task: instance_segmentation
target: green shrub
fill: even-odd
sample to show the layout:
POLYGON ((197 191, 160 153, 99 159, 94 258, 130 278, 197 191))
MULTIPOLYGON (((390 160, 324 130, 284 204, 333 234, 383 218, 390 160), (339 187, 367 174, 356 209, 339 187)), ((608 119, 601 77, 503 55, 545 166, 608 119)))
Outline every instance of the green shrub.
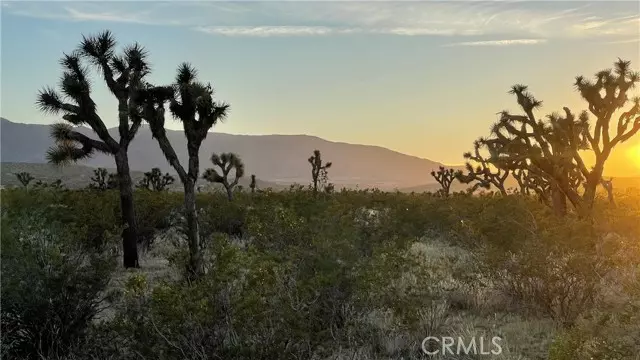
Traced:
MULTIPOLYGON (((13 217, 10 222, 4 215, 2 221, 2 355, 7 358, 27 358, 32 359, 65 355, 85 334, 92 320, 108 297, 105 290, 115 265, 116 254, 110 241, 105 241, 100 244, 89 244, 86 240, 90 235, 85 228, 79 228, 56 222, 48 222, 44 213, 25 210, 22 217, 13 217)), ((109 239, 110 234, 99 234, 109 239)))

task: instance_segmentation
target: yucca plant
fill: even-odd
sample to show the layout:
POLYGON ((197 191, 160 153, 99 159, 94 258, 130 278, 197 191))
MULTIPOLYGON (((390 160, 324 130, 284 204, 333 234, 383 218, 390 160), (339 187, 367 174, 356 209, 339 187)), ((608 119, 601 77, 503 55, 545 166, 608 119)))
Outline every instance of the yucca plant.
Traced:
POLYGON ((442 166, 440 166, 437 172, 433 171, 430 172, 431 176, 442 186, 438 193, 445 197, 448 197, 450 193, 450 188, 452 184, 456 177, 460 177, 461 172, 455 170, 451 168, 448 169, 442 166))
POLYGON ((473 143, 475 151, 463 153, 463 157, 468 160, 465 165, 466 173, 460 172, 455 173, 456 179, 462 183, 466 184, 475 183, 471 188, 471 192, 481 187, 487 189, 493 186, 503 195, 507 194, 505 183, 510 173, 510 169, 504 169, 493 167, 487 158, 482 152, 484 145, 484 139, 480 138, 473 143))
POLYGON ((198 81, 196 69, 186 62, 179 66, 174 85, 154 87, 148 84, 135 100, 138 105, 135 118, 143 119, 149 123, 152 134, 168 162, 176 171, 184 189, 185 216, 187 223, 187 235, 189 243, 190 255, 189 271, 193 275, 200 275, 203 270, 202 258, 200 248, 200 236, 195 199, 195 189, 199 174, 199 150, 210 129, 216 124, 226 118, 229 110, 229 105, 215 100, 213 96, 214 92, 210 84, 205 84, 198 81), (165 103, 169 103, 169 108, 174 118, 182 123, 183 129, 187 140, 188 166, 186 170, 180 162, 175 151, 166 134, 165 123, 165 103))
POLYGON ((630 62, 619 59, 614 65, 614 69, 605 69, 595 74, 595 81, 590 81, 582 76, 576 77, 575 86, 588 105, 589 110, 576 115, 566 106, 562 115, 555 113, 548 115, 546 121, 536 118, 534 111, 542 107, 542 102, 536 99, 524 85, 514 85, 509 93, 514 94, 524 114, 514 115, 506 111, 501 112, 498 122, 492 127, 492 138, 486 142, 492 154, 492 162, 497 166, 504 168, 517 168, 526 169, 546 179, 551 185, 551 194, 553 206, 559 216, 567 212, 566 202, 569 201, 581 216, 588 217, 592 211, 597 186, 601 183, 606 162, 616 145, 627 141, 640 131, 640 98, 629 100, 628 93, 640 80, 640 73, 632 71, 630 62), (585 152, 591 152, 595 158, 594 165, 588 168, 583 158, 585 152), (627 111, 622 110, 630 101, 631 105, 627 111), (589 112, 595 117, 595 122, 590 119, 589 112), (614 120, 616 112, 619 116, 614 120))
POLYGON ((255 194, 256 186, 256 178, 255 174, 252 174, 251 177, 250 187, 252 195, 254 192, 255 194))
POLYGON ((103 168, 99 168, 94 170, 93 169, 94 175, 91 179, 92 183, 91 183, 88 188, 103 191, 118 188, 117 175, 108 173, 107 169, 103 168))
POLYGON ((16 173, 15 175, 18 180, 22 185, 24 188, 28 188, 30 182, 34 180, 34 178, 30 173, 26 172, 19 172, 21 173, 16 173))
POLYGON ((125 226, 122 234, 124 263, 124 267, 138 267, 137 238, 137 227, 133 199, 133 190, 128 158, 128 149, 141 124, 141 119, 130 117, 132 96, 143 86, 145 77, 150 73, 146 50, 137 43, 126 47, 118 54, 116 50, 117 42, 109 30, 94 36, 85 36, 76 50, 63 56, 60 61, 63 71, 58 91, 51 87, 46 87, 39 92, 37 103, 42 112, 61 115, 65 123, 52 124, 51 133, 56 145, 49 149, 46 155, 49 162, 60 165, 87 159, 97 152, 108 154, 115 158, 120 195, 122 221, 125 226), (95 68, 104 80, 109 91, 116 99, 118 106, 118 139, 113 138, 97 110, 97 106, 92 97, 92 82, 90 78, 90 69, 87 64, 95 68), (94 139, 76 130, 76 126, 88 125, 100 140, 94 139))
POLYGON ((244 177, 244 164, 238 155, 233 153, 223 153, 219 155, 214 153, 211 158, 211 162, 217 167, 220 168, 220 174, 216 169, 211 168, 204 171, 203 178, 210 182, 219 183, 223 185, 227 193, 228 200, 233 201, 233 189, 238 183, 240 178, 244 177), (234 176, 231 180, 229 176, 232 170, 236 170, 234 176))
MULTIPOLYGON (((312 179, 313 190, 314 194, 317 194, 320 185, 326 184, 328 181, 328 169, 332 166, 332 162, 323 163, 320 151, 315 149, 312 156, 308 158, 308 162, 310 163, 312 167, 311 171, 312 179)), ((331 184, 331 190, 333 187, 331 184)))
POLYGON ((175 182, 175 178, 168 173, 163 174, 159 168, 152 168, 151 172, 145 172, 143 178, 139 182, 137 186, 138 188, 160 192, 166 190, 168 186, 169 186, 175 182))

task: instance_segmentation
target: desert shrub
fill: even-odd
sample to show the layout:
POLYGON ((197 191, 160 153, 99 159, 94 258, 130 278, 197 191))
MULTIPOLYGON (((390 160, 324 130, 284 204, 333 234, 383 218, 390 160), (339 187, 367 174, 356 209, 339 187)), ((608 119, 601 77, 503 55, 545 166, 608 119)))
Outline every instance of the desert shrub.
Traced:
POLYGON ((518 300, 529 309, 553 318, 566 326, 572 325, 579 316, 593 308, 600 296, 598 289, 602 278, 611 273, 616 267, 616 260, 610 255, 618 251, 622 243, 611 242, 605 251, 600 245, 600 236, 597 228, 591 222, 572 217, 559 219, 549 214, 547 209, 531 204, 518 208, 506 206, 500 201, 493 206, 485 207, 482 214, 473 220, 475 240, 482 244, 483 262, 485 274, 494 281, 505 291, 518 300))
MULTIPOLYGON (((108 297, 105 290, 116 263, 113 242, 105 241, 98 245, 88 242, 86 238, 97 235, 89 232, 86 227, 75 227, 65 223, 48 221, 45 213, 28 209, 22 211, 22 216, 3 216, 2 223, 2 353, 3 357, 32 359, 65 355, 84 336, 92 320, 108 297)), ((108 239, 110 234, 99 234, 108 239)))
MULTIPOLYGON (((628 271, 616 274, 615 279, 608 280, 603 285, 606 289, 611 291, 610 298, 603 301, 594 309, 578 321, 574 327, 566 330, 557 337, 549 349, 549 360, 560 360, 581 358, 603 360, 633 360, 637 355, 637 351, 640 347, 640 283, 638 279, 640 275, 640 267, 635 266, 628 271)), ((627 249, 637 251, 638 247, 627 249)))

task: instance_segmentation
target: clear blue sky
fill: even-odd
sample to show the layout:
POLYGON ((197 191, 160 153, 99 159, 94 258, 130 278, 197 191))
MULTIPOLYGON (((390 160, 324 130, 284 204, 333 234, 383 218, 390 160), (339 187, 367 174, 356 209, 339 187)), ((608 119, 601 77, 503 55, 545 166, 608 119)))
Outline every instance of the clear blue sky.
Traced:
MULTIPOLYGON (((590 75, 610 65, 619 57, 633 61, 634 69, 640 69, 640 3, 633 1, 618 2, 536 1, 463 2, 459 1, 387 2, 245 2, 185 2, 1 2, 2 116, 16 122, 52 124, 57 118, 40 114, 34 105, 37 91, 45 85, 55 85, 60 75, 58 60, 63 52, 73 51, 82 35, 112 29, 121 45, 138 41, 149 50, 154 70, 151 80, 160 83, 169 83, 179 62, 189 61, 200 70, 201 79, 212 82, 219 98, 232 104, 231 117, 215 131, 248 134, 309 134, 336 141, 379 145, 410 154, 452 164, 462 163, 462 154, 478 136, 486 135, 499 110, 516 109, 514 99, 505 92, 515 83, 527 83, 536 96, 544 101, 543 115, 569 106, 577 111, 586 108, 571 85, 576 74, 590 75)), ((115 103, 100 85, 94 95, 109 126, 115 126, 115 103)))

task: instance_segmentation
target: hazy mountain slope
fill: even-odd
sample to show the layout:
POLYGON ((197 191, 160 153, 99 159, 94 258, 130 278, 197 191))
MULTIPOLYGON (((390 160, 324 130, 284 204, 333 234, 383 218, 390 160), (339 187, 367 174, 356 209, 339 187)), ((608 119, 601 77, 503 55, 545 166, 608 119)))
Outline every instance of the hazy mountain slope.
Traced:
MULTIPOLYGON (((362 188, 367 187, 378 187, 382 189, 401 188, 435 183, 428 173, 442 164, 399 153, 382 147, 331 142, 317 137, 304 135, 235 135, 220 133, 210 133, 201 148, 201 170, 211 166, 208 160, 212 152, 234 152, 240 155, 245 162, 247 175, 254 174, 259 178, 272 182, 285 183, 308 183, 310 178, 310 168, 307 160, 314 149, 320 149, 324 160, 334 162, 330 172, 330 180, 338 185, 358 185, 362 188)), ((45 163, 44 153, 51 144, 48 125, 19 124, 2 119, 0 130, 1 136, 1 148, 0 157, 3 162, 45 163)), ((132 170, 147 171, 152 167, 159 167, 165 171, 173 172, 160 151, 148 128, 144 126, 130 146, 130 165, 132 170)), ((168 131, 168 136, 182 161, 186 161, 186 140, 181 131, 168 131)), ((112 157, 104 155, 97 156, 81 164, 96 167, 114 168, 112 157)), ((113 128, 109 131, 117 139, 117 129, 113 128)), ((92 135, 90 129, 82 129, 85 134, 92 135)))
MULTIPOLYGON (((34 163, 24 163, 2 162, 0 170, 1 175, 0 184, 7 187, 16 186, 22 186, 14 174, 21 172, 29 172, 34 178, 33 183, 39 180, 49 183, 61 179, 64 185, 68 188, 83 188, 88 186, 92 182, 90 178, 94 176, 93 170, 96 168, 80 165, 72 165, 61 167, 48 164, 34 163)), ((284 186, 258 179, 256 181, 258 189, 265 189, 270 187, 275 190, 284 189, 284 186)), ((205 190, 212 188, 221 188, 220 184, 212 184, 200 179, 197 184, 205 190)), ((139 171, 133 171, 131 175, 135 185, 143 178, 143 172, 139 171)), ((182 191, 182 186, 176 176, 176 182, 169 188, 172 190, 182 191)), ((250 181, 249 177, 243 179, 238 183, 248 190, 250 181)), ((115 169, 108 168, 109 173, 115 173, 115 169)))

